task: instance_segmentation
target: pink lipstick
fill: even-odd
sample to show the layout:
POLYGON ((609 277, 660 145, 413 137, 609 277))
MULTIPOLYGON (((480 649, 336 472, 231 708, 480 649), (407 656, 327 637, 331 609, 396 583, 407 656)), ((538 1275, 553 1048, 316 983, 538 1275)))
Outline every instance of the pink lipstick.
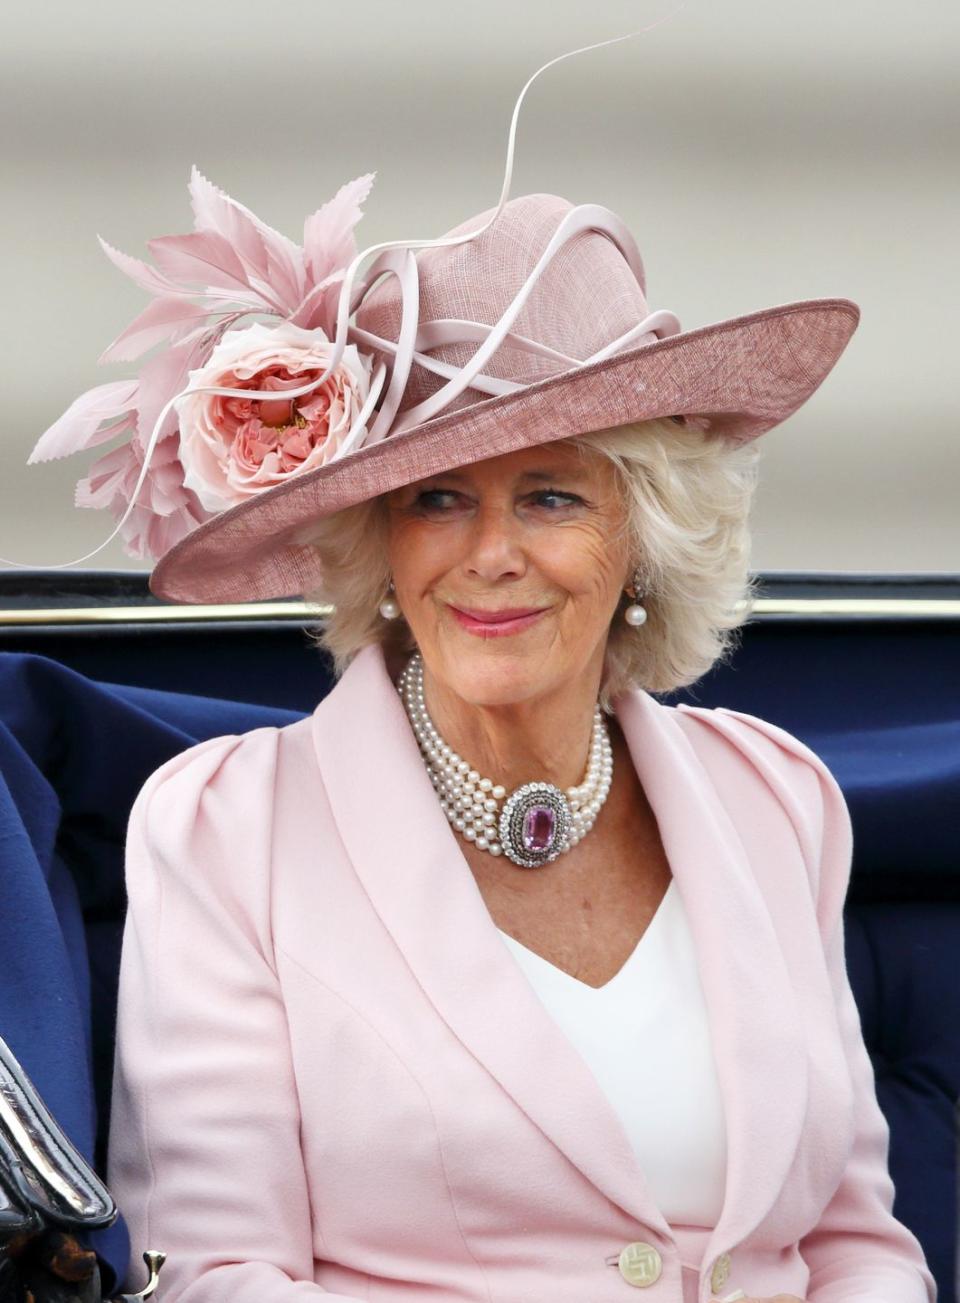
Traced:
POLYGON ((450 605, 449 608, 459 623, 465 630, 478 636, 487 638, 504 636, 521 632, 530 626, 550 608, 505 608, 498 610, 465 609, 450 605))

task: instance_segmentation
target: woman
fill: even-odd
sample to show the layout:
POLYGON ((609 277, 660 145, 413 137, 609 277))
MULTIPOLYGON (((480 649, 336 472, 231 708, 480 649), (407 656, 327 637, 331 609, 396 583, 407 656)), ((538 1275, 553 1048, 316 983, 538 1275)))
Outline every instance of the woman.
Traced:
MULTIPOLYGON (((917 1239, 893 1216, 887 1133, 844 964, 842 909, 850 870, 851 829, 841 790, 818 756, 781 728, 737 711, 665 705, 651 696, 694 681, 728 650, 749 600, 747 522, 759 435, 788 417, 821 384, 853 333, 859 312, 842 298, 784 305, 684 333, 672 313, 648 311, 639 254, 623 223, 605 208, 524 195, 434 241, 391 245, 354 292, 349 235, 363 186, 346 187, 322 212, 341 262, 322 258, 316 224, 295 249, 194 173, 197 233, 153 243, 169 280, 201 252, 282 320, 179 341, 189 360, 93 406, 98 419, 127 419, 152 437, 90 476, 80 498, 120 508, 129 543, 160 555, 150 584, 161 597, 201 602, 316 594, 336 607, 322 635, 342 677, 307 720, 205 742, 170 760, 147 781, 131 814, 109 1174, 136 1247, 168 1253, 159 1293, 166 1303, 282 1303, 295 1299, 614 1303, 639 1288, 665 1303, 734 1299, 932 1303, 936 1290, 917 1239)), ((44 456, 80 442, 77 411, 45 436, 44 456)))

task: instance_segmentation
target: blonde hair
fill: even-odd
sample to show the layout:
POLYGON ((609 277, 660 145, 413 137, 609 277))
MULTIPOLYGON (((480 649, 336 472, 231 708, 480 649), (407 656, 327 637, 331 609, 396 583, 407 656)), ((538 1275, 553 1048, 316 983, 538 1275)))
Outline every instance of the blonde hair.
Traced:
MULTIPOLYGON (((631 575, 639 570, 647 621, 639 630, 625 623, 622 612, 632 599, 625 594, 610 625, 600 701, 608 708, 615 697, 632 686, 663 694, 694 682, 736 649, 736 632, 747 619, 755 596, 755 580, 750 577, 748 517, 758 475, 758 441, 738 446, 675 418, 662 418, 601 430, 559 441, 607 456, 615 466, 626 509, 631 575)), ((379 643, 387 650, 414 650, 412 635, 404 620, 384 621, 378 609, 390 579, 387 561, 387 514, 383 496, 312 522, 299 537, 316 549, 323 574, 322 586, 304 595, 307 601, 333 605, 333 612, 312 637, 332 658, 338 676, 362 647, 379 643)))

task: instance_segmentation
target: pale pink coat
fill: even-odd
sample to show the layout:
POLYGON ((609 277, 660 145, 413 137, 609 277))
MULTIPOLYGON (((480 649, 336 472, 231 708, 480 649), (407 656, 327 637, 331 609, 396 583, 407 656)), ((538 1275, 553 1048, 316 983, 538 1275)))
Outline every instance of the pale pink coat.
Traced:
POLYGON ((729 1166, 723 1211, 715 1228, 670 1227, 654 1202, 621 1122, 582 1058, 551 1019, 501 938, 433 791, 379 649, 362 651, 333 692, 303 722, 205 741, 169 761, 147 781, 131 814, 128 849, 129 908, 122 959, 109 1180, 130 1225, 137 1261, 144 1247, 165 1250, 161 1303, 290 1303, 312 1299, 402 1303, 704 1303, 717 1258, 729 1253, 730 1271, 720 1295, 791 1293, 816 1303, 932 1303, 936 1290, 917 1240, 893 1215, 887 1134, 844 965, 842 910, 851 864, 851 823, 837 783, 815 754, 781 728, 733 710, 666 706, 641 690, 624 696, 616 712, 659 826, 696 943, 726 1119, 729 1166), (621 1276, 615 1257, 636 1240, 656 1247, 663 1263, 659 1281, 639 1289, 621 1276))

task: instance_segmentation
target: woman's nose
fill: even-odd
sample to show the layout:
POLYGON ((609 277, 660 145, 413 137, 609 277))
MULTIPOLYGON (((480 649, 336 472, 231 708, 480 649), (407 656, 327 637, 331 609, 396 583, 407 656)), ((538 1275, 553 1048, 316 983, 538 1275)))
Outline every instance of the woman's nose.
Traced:
POLYGON ((520 531, 512 511, 496 507, 481 507, 474 520, 464 564, 468 574, 488 582, 493 582, 504 577, 522 575, 526 569, 526 558, 521 544, 520 531))

